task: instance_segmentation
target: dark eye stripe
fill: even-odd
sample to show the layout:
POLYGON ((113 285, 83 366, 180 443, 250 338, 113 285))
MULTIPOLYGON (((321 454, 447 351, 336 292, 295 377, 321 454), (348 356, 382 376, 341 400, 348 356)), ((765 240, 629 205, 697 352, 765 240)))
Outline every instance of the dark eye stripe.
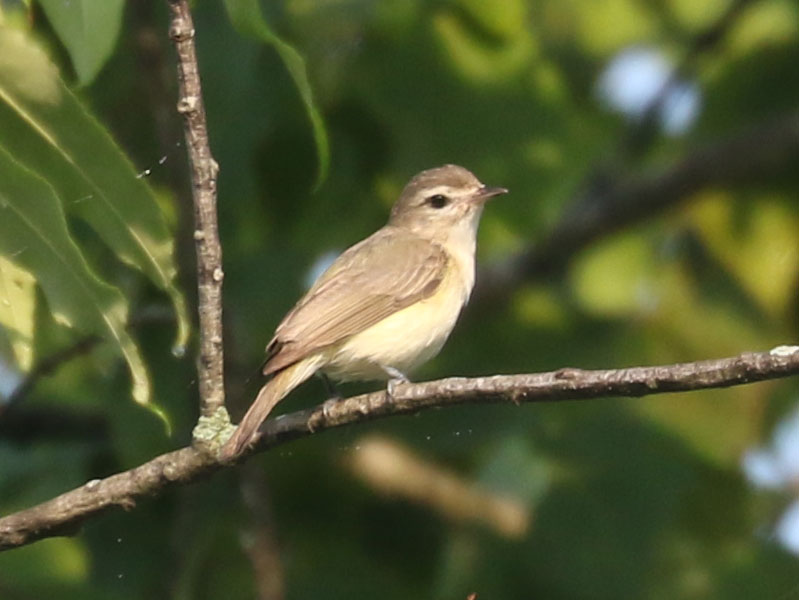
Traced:
POLYGON ((437 194, 427 198, 426 201, 431 207, 436 208, 442 208, 449 203, 449 198, 442 194, 437 194))

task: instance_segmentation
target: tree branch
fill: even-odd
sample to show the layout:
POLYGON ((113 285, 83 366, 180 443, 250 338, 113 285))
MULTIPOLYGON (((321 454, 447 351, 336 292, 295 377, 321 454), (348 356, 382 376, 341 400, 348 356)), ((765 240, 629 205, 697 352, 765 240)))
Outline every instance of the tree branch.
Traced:
POLYGON ((4 406, 0 406, 0 415, 2 415, 9 409, 20 402, 35 386, 40 379, 51 374, 64 364, 91 351, 101 340, 99 336, 89 335, 78 340, 67 347, 59 350, 37 362, 20 383, 11 393, 7 399, 4 406))
MULTIPOLYGON (((282 445, 290 441, 329 429, 443 406, 507 402, 552 402, 613 396, 638 397, 663 393, 727 387, 799 374, 799 346, 781 346, 768 352, 746 353, 728 358, 661 366, 600 370, 563 369, 547 373, 468 378, 452 378, 415 384, 398 384, 392 397, 381 391, 325 403, 317 407, 273 418, 266 422, 256 445, 248 454, 282 445)), ((136 468, 102 479, 97 479, 34 507, 0 518, 0 550, 22 546, 44 538, 75 533, 84 521, 114 507, 132 509, 140 498, 165 492, 168 488, 196 480, 230 464, 223 464, 209 452, 187 447, 158 457, 136 468)))
POLYGON ((724 184, 749 179, 765 180, 799 156, 799 113, 795 112, 751 128, 737 135, 700 149, 662 173, 647 178, 620 180, 618 166, 626 159, 643 155, 657 139, 657 117, 669 93, 702 57, 719 47, 740 16, 756 0, 732 0, 715 21, 699 31, 686 45, 681 59, 642 114, 620 135, 614 156, 599 159, 579 187, 579 191, 558 222, 541 242, 521 251, 511 258, 482 270, 474 296, 478 301, 504 299, 522 283, 559 273, 577 253, 596 240, 656 214, 685 199, 691 194, 712 184, 724 184))
MULTIPOLYGON (((97 345, 103 341, 99 336, 89 335, 81 338, 67 346, 58 350, 40 359, 30 370, 0 406, 0 417, 6 419, 6 412, 14 407, 30 394, 40 380, 51 375, 63 366, 74 359, 90 353, 97 345)), ((173 324, 175 319, 171 308, 159 306, 148 306, 129 317, 127 326, 129 330, 142 325, 159 324, 173 324)))
POLYGON ((246 532, 242 532, 239 537, 243 550, 250 560, 258 600, 285 600, 284 570, 281 558, 275 520, 271 505, 268 479, 266 471, 257 464, 252 463, 245 466, 241 473, 240 482, 241 496, 248 513, 249 521, 246 532))
POLYGON ((216 181, 218 165, 211 155, 194 40, 195 31, 187 0, 168 0, 172 15, 169 33, 176 47, 179 88, 178 112, 183 115, 185 136, 190 158, 195 219, 194 239, 196 246, 198 281, 198 305, 200 337, 200 359, 198 369, 200 404, 201 415, 210 417, 224 405, 222 306, 222 256, 218 233, 216 203, 216 181))
POLYGON ((109 424, 104 414, 90 409, 64 406, 42 405, 27 406, 17 405, 3 412, 0 421, 0 436, 3 440, 18 443, 28 443, 42 441, 59 443, 65 441, 79 441, 83 443, 98 441, 105 444, 109 439, 109 424))
POLYGON ((643 112, 640 118, 634 120, 620 138, 617 153, 616 160, 624 156, 642 154, 651 147, 656 140, 659 129, 657 125, 658 117, 662 110, 669 95, 681 81, 683 77, 687 76, 701 58, 719 48, 730 30, 732 30, 738 19, 747 7, 755 2, 755 0, 731 0, 725 9, 720 12, 715 21, 700 30, 688 40, 682 51, 682 56, 678 63, 672 68, 671 73, 643 112))
POLYGON ((698 150, 660 173, 592 189, 576 199, 542 241, 508 260, 490 267, 481 272, 475 294, 479 300, 494 299, 506 296, 525 281, 544 277, 560 271, 578 253, 596 240, 666 210, 701 190, 714 185, 727 185, 738 182, 767 181, 790 166, 799 163, 799 112, 791 112, 698 150))

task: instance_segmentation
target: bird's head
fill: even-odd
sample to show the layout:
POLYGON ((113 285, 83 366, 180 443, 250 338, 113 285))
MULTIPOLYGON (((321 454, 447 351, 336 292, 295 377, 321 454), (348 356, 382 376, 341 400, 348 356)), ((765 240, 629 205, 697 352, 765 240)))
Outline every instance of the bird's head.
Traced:
POLYGON ((506 188, 485 186, 468 169, 455 165, 447 165, 423 171, 411 179, 392 208, 389 225, 409 229, 429 239, 446 238, 452 230, 468 227, 475 231, 484 205, 488 199, 507 192, 506 188))

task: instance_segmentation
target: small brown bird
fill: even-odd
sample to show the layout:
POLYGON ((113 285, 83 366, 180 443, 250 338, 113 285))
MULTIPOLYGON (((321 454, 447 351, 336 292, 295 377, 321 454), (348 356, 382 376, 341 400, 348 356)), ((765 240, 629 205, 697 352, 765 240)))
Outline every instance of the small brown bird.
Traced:
POLYGON ((476 233, 485 201, 508 191, 502 187, 486 187, 469 171, 455 164, 419 172, 406 186, 392 209, 388 224, 339 256, 281 322, 268 346, 263 373, 273 377, 262 388, 237 429, 223 448, 223 457, 230 458, 241 453, 253 439, 258 428, 276 404, 293 389, 317 371, 341 381, 354 380, 407 380, 405 375, 438 353, 452 330, 461 310, 468 300, 474 284, 476 233))

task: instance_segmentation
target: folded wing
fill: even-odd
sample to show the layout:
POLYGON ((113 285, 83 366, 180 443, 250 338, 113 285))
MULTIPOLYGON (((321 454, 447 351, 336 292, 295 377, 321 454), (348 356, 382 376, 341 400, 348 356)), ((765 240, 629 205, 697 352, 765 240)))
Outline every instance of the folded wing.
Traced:
POLYGON ((448 256, 441 247, 401 229, 386 227, 343 253, 320 278, 277 327, 275 335, 267 348, 268 358, 264 366, 264 375, 274 373, 315 352, 358 333, 398 311, 433 294, 440 284, 447 270, 448 256))

